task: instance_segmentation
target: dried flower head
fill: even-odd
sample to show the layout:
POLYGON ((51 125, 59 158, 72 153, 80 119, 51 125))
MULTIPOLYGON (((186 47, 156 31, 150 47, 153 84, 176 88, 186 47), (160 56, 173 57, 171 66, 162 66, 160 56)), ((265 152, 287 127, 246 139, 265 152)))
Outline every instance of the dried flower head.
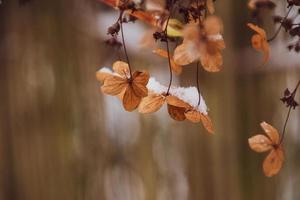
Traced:
POLYGON ((279 172, 282 167, 282 166, 284 159, 284 154, 282 146, 280 142, 280 137, 278 131, 272 126, 265 122, 263 122, 260 124, 267 136, 260 134, 254 136, 248 139, 249 145, 251 149, 257 152, 263 152, 270 151, 270 152, 263 162, 263 168, 264 174, 268 177, 274 176, 275 175, 279 172))
POLYGON ((202 27, 196 24, 191 24, 186 26, 184 30, 183 43, 176 48, 174 52, 174 59, 176 64, 182 65, 186 65, 198 60, 200 61, 204 69, 210 72, 215 72, 220 71, 221 67, 223 63, 223 58, 221 52, 225 47, 225 43, 221 34, 223 27, 221 21, 218 17, 214 16, 209 16, 204 22, 202 27))
POLYGON ((262 52, 263 54, 263 63, 266 63, 269 59, 270 50, 269 49, 269 45, 267 40, 266 33, 263 29, 251 23, 246 24, 253 30, 257 33, 253 35, 251 39, 252 47, 258 51, 262 52))
POLYGON ((131 77, 128 64, 124 62, 120 61, 116 61, 113 65, 113 69, 115 73, 109 74, 108 72, 98 71, 96 75, 97 75, 98 80, 103 81, 103 85, 101 87, 102 92, 109 95, 115 96, 120 94, 123 104, 124 108, 128 111, 132 111, 137 108, 142 98, 148 96, 148 90, 146 86, 148 82, 149 78, 149 74, 146 72, 135 71, 131 77))
POLYGON ((184 88, 182 87, 171 87, 168 94, 166 93, 167 87, 162 85, 153 78, 150 78, 149 82, 147 86, 149 93, 147 97, 143 98, 138 108, 140 113, 152 113, 158 111, 162 107, 164 103, 167 103, 168 112, 171 118, 177 121, 183 121, 186 119, 192 122, 197 123, 201 122, 206 129, 210 133, 214 133, 212 122, 207 113, 207 108, 204 100, 201 96, 201 102, 198 106, 198 100, 197 90, 195 87, 184 88))

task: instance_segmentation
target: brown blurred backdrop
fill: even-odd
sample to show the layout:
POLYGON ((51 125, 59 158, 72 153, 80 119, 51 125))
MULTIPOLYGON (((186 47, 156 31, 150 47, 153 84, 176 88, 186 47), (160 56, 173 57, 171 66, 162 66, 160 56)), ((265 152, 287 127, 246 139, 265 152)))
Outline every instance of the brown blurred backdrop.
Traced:
MULTIPOLYGON (((261 166, 264 155, 252 152, 247 145, 247 138, 262 131, 259 126, 260 121, 267 121, 281 130, 287 110, 279 100, 286 87, 293 88, 300 76, 299 55, 286 53, 285 38, 282 34, 272 47, 271 61, 265 67, 260 67, 261 57, 249 47, 250 32, 245 25, 249 17, 245 1, 231 0, 216 1, 217 13, 223 19, 225 30, 224 35, 227 47, 224 54, 225 60, 223 71, 217 74, 209 74, 202 70, 200 80, 202 93, 210 110, 210 114, 216 127, 216 135, 209 136, 201 126, 185 122, 175 122, 169 118, 165 109, 156 114, 152 114, 147 116, 125 112, 116 98, 103 96, 99 91, 99 85, 95 78, 95 72, 102 66, 110 66, 119 55, 103 43, 108 25, 113 23, 116 11, 92 0, 21 0, 2 0, 0 9, 0 200, 179 200, 207 200, 300 199, 300 158, 300 129, 298 109, 292 113, 285 142, 286 161, 283 169, 278 176, 271 178, 264 177, 261 166)), ((136 68, 147 69, 162 82, 167 82, 168 72, 166 60, 159 59, 145 50, 141 54, 138 48, 135 29, 129 27, 139 27, 139 31, 146 29, 141 23, 125 26, 128 40, 131 60, 136 68)), ((186 86, 194 84, 194 67, 185 67, 182 77, 176 79, 176 83, 186 86)), ((284 11, 284 7, 277 7, 278 12, 284 11)), ((271 25, 268 30, 274 32, 271 25)), ((265 25, 269 19, 265 19, 265 25)))

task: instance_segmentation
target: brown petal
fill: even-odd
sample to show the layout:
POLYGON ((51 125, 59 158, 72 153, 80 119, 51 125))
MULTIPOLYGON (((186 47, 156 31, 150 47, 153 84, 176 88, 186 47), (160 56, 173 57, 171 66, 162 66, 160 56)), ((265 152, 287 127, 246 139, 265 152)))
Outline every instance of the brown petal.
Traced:
POLYGON ((246 25, 256 32, 261 36, 264 38, 266 38, 266 32, 261 28, 256 25, 252 24, 253 23, 249 23, 246 25))
POLYGON ((153 50, 153 54, 154 53, 162 57, 167 58, 168 58, 168 54, 166 50, 160 48, 156 48, 158 49, 153 50))
POLYGON ((184 108, 186 109, 192 107, 187 103, 174 96, 170 95, 169 94, 166 98, 167 103, 173 106, 184 108))
POLYGON ((161 108, 165 101, 165 97, 162 95, 154 94, 150 94, 150 95, 142 99, 142 100, 138 108, 139 112, 142 113, 146 114, 147 113, 152 113, 157 111, 161 108))
POLYGON ((103 72, 99 70, 99 71, 96 72, 96 78, 99 82, 103 83, 106 78, 109 77, 114 76, 112 74, 107 72, 103 72))
POLYGON ((122 76, 123 76, 127 77, 125 76, 129 75, 129 67, 127 63, 122 61, 116 61, 115 63, 114 61, 113 68, 114 71, 122 76))
POLYGON ((134 91, 132 87, 130 86, 129 85, 126 89, 126 90, 123 97, 123 105, 126 111, 130 111, 130 112, 136 109, 141 101, 141 97, 137 96, 134 91))
POLYGON ((261 51, 262 47, 262 40, 263 40, 261 36, 258 34, 254 34, 251 39, 251 43, 253 48, 259 51, 261 51))
POLYGON ((199 59, 199 52, 196 45, 193 41, 187 41, 177 47, 176 48, 174 52, 174 56, 173 57, 176 64, 181 65, 187 65, 199 59))
POLYGON ((122 92, 123 89, 127 87, 128 83, 127 84, 127 79, 122 78, 117 76, 110 76, 110 77, 105 78, 103 86, 101 88, 102 92, 109 95, 113 95, 113 96, 117 95, 122 92))
POLYGON ((213 132, 214 134, 214 129, 212 121, 208 115, 201 114, 201 121, 204 127, 208 132, 212 134, 213 132))
POLYGON ((213 14, 215 11, 213 0, 207 0, 206 5, 208 10, 210 14, 213 14))
POLYGON ((272 144, 271 140, 267 137, 264 135, 256 135, 248 139, 248 142, 251 149, 257 152, 264 152, 272 149, 273 148, 271 144, 272 144))
POLYGON ((223 30, 223 26, 222 22, 220 18, 212 15, 212 16, 207 17, 205 21, 204 22, 204 28, 207 35, 213 35, 220 34, 223 30))
POLYGON ((175 120, 180 121, 184 121, 186 119, 185 114, 184 115, 186 109, 181 107, 171 106, 173 105, 168 104, 168 112, 172 119, 173 118, 175 120))
POLYGON ((149 80, 149 73, 145 72, 141 72, 137 71, 133 73, 133 80, 131 84, 134 91, 137 96, 142 97, 146 97, 148 94, 148 90, 146 86, 149 80))
POLYGON ((278 131, 272 126, 269 124, 265 122, 263 122, 260 124, 263 129, 268 136, 274 145, 275 144, 279 144, 279 141, 280 139, 278 131))
POLYGON ((171 64, 171 68, 173 72, 177 75, 180 75, 182 72, 182 66, 175 63, 174 59, 170 59, 171 64))
POLYGON ((195 110, 190 110, 186 112, 185 111, 185 115, 187 119, 188 120, 194 123, 199 123, 201 120, 201 113, 195 110))
POLYGON ((265 159, 263 163, 263 169, 264 173, 267 177, 271 177, 275 175, 279 172, 282 167, 282 166, 284 159, 284 154, 282 148, 279 148, 272 150, 269 154, 265 159))
POLYGON ((209 72, 217 72, 221 70, 223 62, 223 58, 221 53, 218 52, 214 54, 210 54, 206 52, 206 53, 201 54, 200 56, 201 63, 204 69, 209 72))

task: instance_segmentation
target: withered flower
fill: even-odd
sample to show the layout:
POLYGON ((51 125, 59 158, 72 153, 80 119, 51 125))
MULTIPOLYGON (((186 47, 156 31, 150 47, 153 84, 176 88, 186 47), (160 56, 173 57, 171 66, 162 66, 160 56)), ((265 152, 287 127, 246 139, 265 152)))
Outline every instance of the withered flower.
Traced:
POLYGON ((280 142, 280 137, 278 131, 272 126, 265 122, 263 122, 260 124, 267 136, 260 134, 254 136, 248 139, 249 145, 251 149, 257 152, 265 152, 270 151, 270 152, 263 162, 263 169, 264 173, 267 177, 271 177, 275 175, 279 172, 282 167, 282 166, 284 159, 284 155, 283 148, 280 142))
POLYGON ((148 113, 152 113, 158 111, 163 105, 165 103, 167 104, 168 112, 171 118, 177 121, 183 121, 186 119, 194 123, 200 123, 200 121, 209 133, 214 133, 212 122, 207 113, 207 108, 202 96, 200 105, 197 104, 198 100, 194 98, 198 98, 198 95, 194 95, 197 93, 197 89, 194 87, 185 88, 179 87, 171 87, 168 95, 166 92, 168 88, 164 86, 157 82, 154 78, 150 78, 149 82, 147 86, 149 91, 149 95, 147 97, 143 98, 138 108, 139 112, 144 114, 148 113))
POLYGON ((107 72, 100 71, 96 73, 97 79, 104 82, 101 88, 102 92, 106 94, 114 96, 119 95, 122 100, 124 108, 128 111, 132 111, 137 108, 142 98, 147 96, 148 90, 146 86, 148 82, 149 78, 149 74, 146 72, 135 71, 132 75, 132 78, 130 75, 129 67, 127 63, 120 61, 116 61, 113 65, 113 69, 115 73, 111 74, 107 72))
POLYGON ((176 64, 182 65, 186 65, 198 60, 200 61, 204 69, 210 72, 215 72, 220 71, 223 63, 223 58, 221 52, 225 47, 225 43, 221 34, 223 27, 221 21, 218 17, 214 16, 208 16, 203 23, 203 27, 196 24, 190 24, 186 26, 183 32, 183 43, 176 48, 174 52, 174 59, 176 64))
POLYGON ((257 33, 253 35, 251 39, 252 47, 258 51, 262 52, 263 54, 263 63, 266 63, 269 59, 270 50, 269 49, 269 45, 267 39, 266 32, 261 28, 256 25, 255 25, 251 23, 246 24, 253 30, 257 33))

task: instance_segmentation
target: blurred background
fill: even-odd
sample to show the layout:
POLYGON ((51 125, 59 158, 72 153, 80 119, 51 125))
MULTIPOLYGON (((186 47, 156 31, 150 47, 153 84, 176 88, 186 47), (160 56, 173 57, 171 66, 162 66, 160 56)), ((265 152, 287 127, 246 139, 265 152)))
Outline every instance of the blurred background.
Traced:
MULTIPOLYGON (((124 58, 123 52, 118 52, 105 45, 103 41, 109 38, 106 34, 108 26, 115 22, 118 12, 94 0, 19 0, 2 0, 0 6, 0 187, 0 200, 186 200, 208 199, 212 200, 293 199, 300 199, 300 137, 299 108, 292 112, 285 140, 286 161, 281 172, 273 178, 266 178, 262 171, 262 161, 266 155, 253 152, 248 146, 247 139, 255 134, 263 132, 258 124, 264 120, 275 126, 278 130, 282 130, 287 109, 279 100, 286 88, 293 89, 300 77, 300 68, 299 55, 287 50, 286 36, 282 33, 271 46, 271 61, 265 66, 261 66, 262 56, 250 48, 250 37, 252 33, 245 25, 250 19, 246 1, 230 0, 215 2, 217 13, 223 20, 225 31, 224 36, 227 47, 224 52, 225 63, 221 73, 208 73, 201 69, 200 80, 200 87, 216 129, 215 135, 208 135, 201 125, 187 122, 175 122, 169 117, 165 108, 155 114, 141 115, 136 112, 126 113, 117 98, 103 95, 99 91, 100 86, 95 77, 95 72, 102 66, 110 67, 118 57, 124 58)), ((130 59, 135 69, 146 69, 163 84, 168 82, 168 70, 167 61, 152 54, 150 49, 140 49, 139 41, 145 31, 150 29, 146 25, 137 22, 125 25, 125 35, 128 46, 130 59)), ((184 67, 183 75, 175 79, 174 85, 190 86, 194 84, 195 66, 184 67)), ((270 11, 262 21, 270 36, 274 31, 270 11)), ((275 10, 278 13, 285 13, 285 6, 279 4, 275 10)))

